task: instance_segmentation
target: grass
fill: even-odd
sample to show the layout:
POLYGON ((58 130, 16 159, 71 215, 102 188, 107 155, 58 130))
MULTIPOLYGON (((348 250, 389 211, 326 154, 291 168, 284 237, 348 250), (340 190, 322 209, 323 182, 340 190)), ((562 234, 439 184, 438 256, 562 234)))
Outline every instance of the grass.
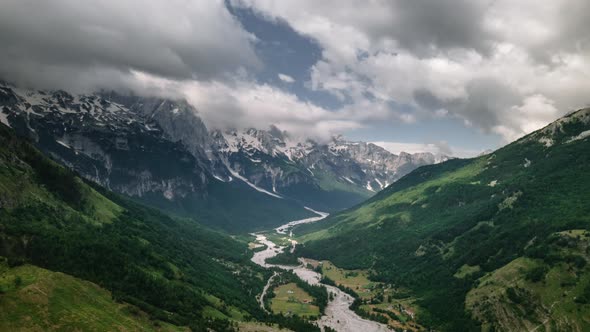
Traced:
POLYGON ((382 283, 372 281, 369 279, 370 271, 360 269, 350 270, 339 268, 329 261, 323 261, 319 262, 312 260, 308 260, 314 268, 320 263, 322 267, 322 275, 334 281, 337 285, 346 287, 351 289, 357 293, 361 299, 367 303, 360 306, 360 309, 370 314, 379 315, 388 319, 388 325, 396 330, 419 331, 424 329, 414 321, 405 313, 400 310, 400 306, 405 309, 415 311, 417 307, 414 298, 408 298, 403 296, 396 298, 399 295, 397 290, 388 287, 382 283), (395 314, 396 320, 381 310, 395 314))
MULTIPOLYGON (((571 264, 562 261, 551 265, 547 264, 541 260, 520 257, 499 269, 480 278, 478 287, 468 293, 466 299, 466 306, 478 320, 483 321, 484 330, 499 323, 502 327, 517 330, 530 330, 538 327, 542 330, 552 331, 567 330, 578 330, 583 331, 590 330, 590 305, 576 303, 576 299, 581 295, 586 287, 590 287, 590 268, 586 266, 582 268, 577 268, 571 264), (544 268, 548 271, 538 280, 532 281, 526 275, 537 268, 544 268)), ((574 240, 568 246, 568 254, 574 252, 589 260, 588 249, 590 241, 585 230, 572 230, 556 233, 563 239, 574 240)))
POLYGON ((471 266, 467 264, 464 264, 464 265, 460 267, 454 275, 455 278, 463 279, 464 278, 475 273, 480 271, 481 270, 480 266, 476 265, 477 266, 471 266))
POLYGON ((124 209, 97 192, 91 187, 87 187, 90 191, 88 196, 89 198, 90 204, 93 210, 93 214, 95 218, 103 223, 109 223, 116 219, 123 211, 124 209))
POLYGON ((246 313, 237 308, 233 306, 229 306, 217 297, 210 294, 205 294, 205 298, 210 302, 211 306, 206 306, 203 312, 203 317, 223 319, 228 319, 232 320, 241 321, 245 319, 246 313))
POLYGON ((12 331, 23 330, 30 331, 71 330, 97 331, 130 330, 155 331, 185 331, 186 329, 158 321, 153 321, 144 313, 137 308, 127 304, 114 302, 109 292, 90 282, 84 281, 65 274, 50 271, 30 265, 10 268, 3 262, 0 267, 0 331, 12 331))
POLYGON ((409 331, 416 332, 425 330, 425 328, 416 322, 406 313, 400 310, 400 306, 405 309, 414 308, 415 306, 414 299, 399 300, 395 300, 390 303, 371 304, 361 305, 360 309, 372 314, 379 315, 388 319, 387 325, 391 327, 395 331, 409 331), (389 315, 384 313, 384 311, 395 314, 395 319, 389 315))
POLYGON ((328 261, 322 261, 322 274, 332 280, 337 284, 354 290, 361 298, 366 299, 370 298, 375 295, 375 289, 378 283, 373 282, 368 279, 369 274, 367 270, 347 270, 336 267, 335 265, 328 261))
POLYGON ((335 179, 331 174, 315 168, 314 173, 318 181, 319 186, 324 190, 329 191, 339 191, 352 192, 364 197, 369 198, 373 193, 367 190, 363 187, 361 187, 351 184, 344 180, 340 179, 335 179))
POLYGON ((288 234, 280 234, 278 233, 274 230, 266 232, 262 234, 267 237, 268 240, 274 243, 278 246, 287 246, 291 244, 288 234))
POLYGON ((291 331, 289 330, 284 328, 280 328, 278 325, 274 324, 267 324, 252 322, 239 322, 238 325, 239 331, 244 332, 276 332, 280 331, 285 332, 291 331))
MULTIPOLYGON (((51 194, 48 190, 47 186, 40 186, 35 184, 35 179, 34 172, 29 168, 25 166, 15 167, 10 167, 2 165, 0 168, 0 198, 10 197, 8 207, 20 205, 33 205, 37 203, 43 203, 51 207, 62 206, 55 194, 51 194)), ((89 186, 85 186, 81 179, 75 178, 75 184, 80 187, 80 195, 85 197, 86 201, 82 209, 92 218, 84 218, 87 222, 98 225, 112 222, 123 212, 123 208, 108 199, 89 186)), ((74 214, 74 210, 68 205, 66 213, 74 214)), ((50 166, 57 168, 62 167, 50 161, 50 166)), ((0 165, 3 158, 0 154, 0 165)))
POLYGON ((273 290, 275 295, 271 303, 271 310, 275 313, 280 313, 286 315, 297 315, 303 317, 315 317, 319 315, 319 309, 316 305, 309 304, 314 300, 310 295, 300 288, 294 283, 289 283, 277 287, 273 290))
POLYGON ((250 250, 254 250, 265 247, 265 245, 258 243, 253 242, 249 242, 248 245, 248 249, 250 250))
POLYGON ((482 157, 468 164, 459 168, 437 174, 434 178, 393 192, 398 187, 394 185, 380 192, 364 204, 353 210, 338 214, 337 227, 321 229, 326 223, 322 225, 306 226, 312 230, 317 227, 316 231, 299 236, 297 240, 301 242, 306 242, 332 238, 346 231, 357 231, 389 220, 396 219, 407 225, 413 222, 411 214, 406 211, 399 211, 389 212, 391 206, 401 205, 406 206, 419 206, 428 207, 429 192, 435 191, 448 184, 461 184, 482 187, 487 185, 474 183, 472 180, 485 169, 486 160, 482 157))
MULTIPOLYGON (((479 329, 481 323, 499 321, 495 316, 505 311, 514 316, 513 321, 531 318, 531 328, 553 304, 548 294, 563 296, 563 292, 582 294, 574 306, 566 309, 585 313, 590 297, 590 287, 584 287, 585 273, 577 267, 590 262, 576 247, 563 247, 562 251, 549 253, 545 249, 560 244, 551 240, 552 234, 569 229, 590 229, 590 206, 587 202, 590 177, 586 176, 590 170, 589 138, 565 144, 557 144, 590 129, 589 124, 576 123, 574 128, 564 126, 550 137, 556 144, 549 147, 543 144, 535 133, 488 155, 466 160, 455 159, 439 164, 420 167, 382 191, 366 202, 351 209, 332 215, 321 223, 300 226, 297 230, 299 246, 297 255, 322 260, 328 260, 340 267, 351 269, 371 269, 377 280, 406 289, 425 312, 417 317, 425 327, 443 331, 463 331, 479 329), (523 296, 525 306, 510 300, 507 304, 497 299, 489 303, 491 310, 478 310, 474 320, 473 310, 465 306, 467 292, 480 286, 486 273, 500 279, 512 277, 510 269, 519 264, 507 265, 520 257, 534 258, 530 267, 524 266, 513 274, 524 280, 516 284, 526 291, 515 289, 508 293, 509 285, 501 286, 503 299, 509 294, 516 301, 523 296), (556 272, 564 278, 551 288, 532 281, 547 275, 546 284, 556 272)), ((583 330, 588 328, 571 323, 577 315, 560 313, 561 301, 552 310, 563 316, 549 320, 562 330, 583 330)), ((494 326, 498 330, 520 330, 527 327, 501 324, 494 326)), ((491 295, 495 295, 493 287, 488 287, 491 295)))

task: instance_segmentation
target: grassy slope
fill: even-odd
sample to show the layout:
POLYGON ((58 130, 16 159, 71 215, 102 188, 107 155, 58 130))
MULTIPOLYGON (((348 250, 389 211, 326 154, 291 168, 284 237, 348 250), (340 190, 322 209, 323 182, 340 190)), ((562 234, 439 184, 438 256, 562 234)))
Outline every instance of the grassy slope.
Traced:
POLYGON ((150 320, 148 315, 133 306, 115 302, 109 292, 90 282, 81 280, 65 274, 50 271, 30 265, 9 268, 3 261, 0 265, 0 320, 0 330, 5 331, 25 330, 29 331, 66 330, 101 331, 113 330, 172 331, 178 331, 187 330, 163 322, 150 320))
POLYGON ((278 199, 252 189, 240 181, 234 181, 227 183, 212 179, 207 185, 207 195, 195 194, 190 194, 183 198, 173 201, 165 199, 160 195, 148 194, 140 198, 133 198, 138 202, 159 208, 167 212, 183 217, 195 218, 209 227, 234 234, 259 231, 277 227, 290 221, 314 216, 314 214, 304 208, 300 203, 290 199, 278 199))
POLYGON ((142 196, 133 196, 134 200, 179 216, 195 218, 210 227, 223 230, 234 234, 272 228, 292 220, 300 219, 313 215, 297 202, 289 199, 278 199, 252 189, 241 181, 221 182, 210 176, 180 142, 173 142, 157 133, 147 133, 137 128, 138 123, 132 124, 125 128, 123 135, 129 142, 129 149, 117 149, 114 143, 121 134, 116 130, 106 130, 76 125, 80 120, 78 114, 62 114, 58 116, 47 114, 43 117, 32 116, 25 121, 25 112, 21 116, 11 119, 11 124, 17 133, 26 137, 36 137, 35 145, 46 154, 53 156, 63 164, 93 178, 95 174, 104 180, 108 179, 109 187, 118 192, 128 193, 138 180, 136 173, 146 172, 150 174, 150 181, 179 181, 176 196, 172 199, 165 198, 161 192, 153 192, 149 190, 142 196), (71 135, 85 137, 107 154, 112 163, 111 168, 107 170, 104 161, 66 147, 56 142, 57 137, 71 135), (201 181, 205 181, 207 187, 202 187, 201 181), (205 178, 197 180, 201 175, 205 178))
POLYGON ((311 303, 314 299, 310 295, 300 288, 294 283, 290 283, 276 287, 273 291, 276 296, 272 298, 271 309, 274 313, 291 314, 295 314, 301 316, 308 316, 315 317, 319 315, 319 308, 311 303))
POLYGON ((223 324, 202 319, 206 308, 214 307, 228 317, 232 317, 237 310, 245 316, 262 317, 253 295, 263 287, 264 274, 249 262, 246 243, 236 241, 228 236, 209 230, 190 221, 174 219, 108 192, 98 187, 87 185, 69 171, 44 157, 29 144, 15 137, 11 130, 2 125, 0 129, 0 255, 8 258, 12 265, 28 262, 55 271, 59 271, 94 282, 112 292, 114 297, 136 305, 149 313, 152 317, 180 325, 189 325, 195 329, 223 324), (220 303, 212 303, 210 295, 223 299, 220 303))
POLYGON ((208 190, 210 197, 203 203, 207 205, 202 207, 201 211, 194 211, 202 220, 211 219, 210 226, 222 229, 234 234, 245 232, 259 231, 277 227, 290 221, 307 218, 315 215, 301 206, 298 202, 287 198, 277 199, 266 194, 251 190, 245 183, 224 183, 216 181, 209 184, 208 190), (225 224, 218 225, 224 221, 225 224))
MULTIPOLYGON (((477 279, 498 269, 526 254, 525 249, 542 242, 556 232, 571 229, 588 229, 590 225, 590 207, 587 203, 590 186, 590 139, 570 140, 590 128, 589 111, 585 110, 486 156, 468 160, 453 160, 442 164, 421 167, 360 206, 331 217, 324 222, 300 227, 296 233, 305 235, 300 239, 306 242, 301 254, 312 257, 329 259, 339 266, 347 268, 374 268, 378 279, 410 288, 425 310, 420 319, 425 324, 447 330, 480 329, 481 317, 473 315, 480 322, 474 322, 465 307, 466 293, 478 284, 477 279), (464 276, 466 267, 480 267, 464 276), (553 141, 551 146, 543 140, 548 137, 553 141)), ((559 264, 567 257, 562 255, 550 264, 559 264)), ((525 320, 526 313, 516 316, 515 320, 525 320)))
POLYGON ((570 230, 552 235, 549 239, 551 244, 543 247, 544 254, 552 255, 551 260, 528 257, 520 257, 479 279, 478 285, 467 294, 466 305, 476 318, 482 322, 485 330, 501 327, 513 330, 531 330, 536 328, 547 331, 575 330, 580 331, 590 330, 590 299, 580 300, 586 292, 590 292, 590 270, 585 264, 590 258, 590 232, 582 230, 570 230))

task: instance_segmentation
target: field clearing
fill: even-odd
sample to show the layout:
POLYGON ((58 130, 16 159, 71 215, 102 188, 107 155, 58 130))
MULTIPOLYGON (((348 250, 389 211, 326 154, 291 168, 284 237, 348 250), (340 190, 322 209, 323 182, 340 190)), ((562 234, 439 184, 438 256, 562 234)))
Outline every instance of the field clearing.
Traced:
POLYGON ((368 280, 369 273, 365 270, 346 270, 338 267, 328 261, 322 261, 322 274, 332 280, 337 284, 354 290, 362 299, 368 299, 375 295, 375 289, 381 284, 368 280))
POLYGON ((339 268, 329 261, 322 261, 320 262, 308 259, 307 262, 315 268, 320 265, 322 266, 322 274, 335 282, 337 285, 346 287, 351 289, 357 293, 361 299, 367 303, 360 306, 360 309, 370 314, 377 315, 387 318, 387 324, 397 330, 420 331, 425 329, 416 323, 414 318, 417 313, 415 303, 415 299, 411 297, 395 298, 399 290, 388 287, 381 283, 369 280, 369 271, 365 270, 350 270, 339 268))
POLYGON ((410 299, 406 300, 395 300, 390 303, 370 304, 361 305, 359 308, 371 314, 379 315, 388 319, 387 325, 391 327, 396 331, 409 331, 416 332, 425 330, 425 328, 417 323, 406 310, 413 313, 412 309, 414 305, 414 299, 410 299))
POLYGON ((238 322, 239 331, 242 332, 287 332, 291 331, 291 330, 284 328, 280 328, 276 325, 273 325, 269 326, 265 324, 261 323, 249 322, 240 322, 239 324, 238 322))
POLYGON ((281 313, 285 315, 294 314, 307 317, 315 316, 319 316, 319 308, 311 303, 314 299, 310 295, 300 288, 294 283, 290 283, 279 286, 274 289, 275 296, 272 300, 271 305, 271 310, 275 313, 281 313))
POLYGON ((263 235, 267 237, 268 240, 274 243, 278 246, 287 246, 291 244, 288 234, 280 234, 278 233, 274 230, 271 231, 262 233, 263 235))
POLYGON ((248 243, 248 248, 251 250, 253 250, 264 247, 265 246, 259 243, 251 242, 248 243))

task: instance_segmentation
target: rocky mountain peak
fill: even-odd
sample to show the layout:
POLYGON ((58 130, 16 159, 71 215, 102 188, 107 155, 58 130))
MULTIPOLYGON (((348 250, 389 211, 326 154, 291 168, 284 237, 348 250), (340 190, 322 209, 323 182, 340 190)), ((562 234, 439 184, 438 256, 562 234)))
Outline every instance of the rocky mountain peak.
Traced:
POLYGON ((573 141, 590 137, 590 130, 587 129, 590 124, 590 107, 572 112, 541 129, 523 138, 523 141, 535 140, 542 144, 546 147, 550 147, 556 144, 568 143, 573 141))
POLYGON ((264 129, 253 128, 221 130, 209 130, 198 115, 198 111, 185 101, 122 95, 112 92, 104 92, 87 95, 73 95, 63 91, 32 91, 4 85, 0 87, 0 120, 35 139, 41 148, 87 177, 112 189, 134 196, 161 196, 165 200, 173 202, 192 193, 206 196, 210 183, 240 181, 262 193, 267 193, 274 198, 290 198, 317 209, 332 210, 351 206, 379 191, 419 166, 441 161, 430 153, 396 155, 372 143, 349 141, 340 134, 325 142, 297 138, 275 126, 264 129))

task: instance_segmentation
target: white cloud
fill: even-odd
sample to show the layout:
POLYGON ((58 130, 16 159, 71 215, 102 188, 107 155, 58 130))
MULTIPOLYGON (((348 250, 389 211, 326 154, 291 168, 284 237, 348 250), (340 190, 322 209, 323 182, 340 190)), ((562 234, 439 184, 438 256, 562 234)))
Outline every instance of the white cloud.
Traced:
POLYGON ((233 0, 235 4, 251 8, 269 18, 288 22, 295 30, 316 40, 322 46, 322 57, 312 68, 310 85, 313 89, 327 91, 344 100, 352 99, 358 106, 369 94, 383 104, 392 101, 398 104, 414 106, 415 110, 413 122, 424 116, 439 116, 445 112, 485 131, 498 134, 508 141, 534 130, 571 110, 588 104, 587 83, 590 72, 590 38, 587 33, 587 23, 590 18, 590 4, 584 0, 559 0, 541 3, 531 0, 518 1, 504 0, 492 1, 476 0, 407 1, 399 0, 362 2, 351 0, 332 1, 288 0, 277 2, 266 0, 233 0))
MULTIPOLYGON (((542 3, 532 0, 448 0, 426 1, 386 0, 363 1, 349 0, 229 0, 233 5, 248 7, 267 18, 287 23, 298 32, 315 40, 322 48, 321 58, 310 68, 310 81, 305 84, 312 89, 332 93, 345 105, 336 110, 329 110, 271 85, 258 83, 253 74, 261 64, 254 49, 258 42, 255 36, 247 32, 227 8, 223 0, 203 1, 169 0, 90 1, 58 0, 48 2, 28 0, 5 0, 0 3, 0 77, 18 84, 75 90, 128 88, 146 94, 187 96, 210 126, 223 127, 250 126, 263 127, 273 124, 290 131, 324 137, 336 132, 378 121, 416 123, 427 117, 455 117, 486 132, 498 134, 508 141, 534 130, 572 109, 588 104, 588 78, 590 74, 590 40, 586 25, 590 18, 590 2, 583 0, 556 0, 542 3)), ((285 83, 295 83, 294 77, 278 72, 278 78, 285 83)))
POLYGON ((107 88, 129 83, 133 78, 130 71, 141 71, 155 75, 177 79, 220 79, 227 75, 233 75, 242 67, 256 68, 260 63, 253 49, 254 36, 246 32, 228 10, 222 0, 204 1, 172 0, 168 1, 150 0, 90 0, 86 1, 66 0, 43 1, 23 0, 5 0, 0 2, 0 77, 18 84, 46 88, 88 89, 107 88))
POLYGON ((441 154, 449 156, 464 158, 468 158, 476 156, 483 151, 466 149, 451 147, 446 142, 428 143, 411 143, 399 142, 381 141, 371 142, 395 154, 399 154, 402 152, 411 153, 409 154, 424 152, 429 152, 435 154, 441 154))
POLYGON ((320 140, 327 140, 333 135, 346 130, 361 128, 368 115, 372 117, 379 116, 379 112, 372 115, 362 112, 355 112, 355 108, 344 108, 338 111, 330 111, 314 104, 300 99, 295 95, 267 84, 260 84, 246 78, 222 81, 184 81, 180 82, 143 73, 135 72, 135 77, 141 84, 137 90, 152 92, 165 97, 182 97, 195 107, 199 115, 204 121, 208 127, 220 129, 233 128, 241 129, 253 127, 258 128, 268 128, 271 124, 301 138, 312 138, 320 140))
POLYGON ((511 125, 500 125, 493 128, 493 130, 512 141, 518 139, 526 134, 540 129, 560 115, 560 113, 555 107, 553 101, 548 99, 542 95, 538 94, 526 98, 521 106, 513 106, 509 109, 505 111, 503 115, 508 119, 511 125))
POLYGON ((291 83, 295 82, 295 79, 292 77, 288 75, 281 73, 279 73, 278 76, 280 80, 287 83, 291 83))

